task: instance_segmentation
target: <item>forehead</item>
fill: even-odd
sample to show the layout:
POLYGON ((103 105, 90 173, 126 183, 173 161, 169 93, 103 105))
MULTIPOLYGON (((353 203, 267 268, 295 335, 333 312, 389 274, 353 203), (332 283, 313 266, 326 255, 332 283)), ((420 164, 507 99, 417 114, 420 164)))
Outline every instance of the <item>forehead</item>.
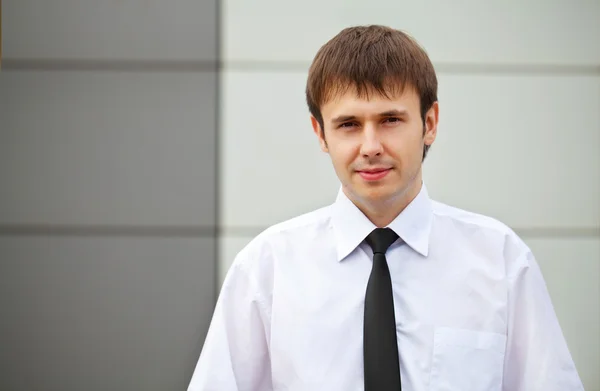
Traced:
POLYGON ((407 111, 409 112, 414 110, 419 111, 419 97, 415 89, 408 86, 405 88, 393 90, 389 90, 384 93, 371 88, 360 91, 354 86, 339 90, 332 94, 329 98, 321 107, 322 116, 327 117, 341 114, 340 112, 360 111, 363 112, 391 110, 391 109, 407 111))

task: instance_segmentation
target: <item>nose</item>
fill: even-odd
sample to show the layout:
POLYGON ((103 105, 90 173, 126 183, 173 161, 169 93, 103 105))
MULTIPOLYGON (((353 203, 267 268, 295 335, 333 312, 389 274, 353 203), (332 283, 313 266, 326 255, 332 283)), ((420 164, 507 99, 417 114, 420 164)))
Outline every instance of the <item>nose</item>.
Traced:
POLYGON ((378 156, 382 154, 383 150, 383 146, 379 137, 380 137, 375 126, 365 126, 363 133, 363 138, 360 151, 361 155, 368 158, 378 156))

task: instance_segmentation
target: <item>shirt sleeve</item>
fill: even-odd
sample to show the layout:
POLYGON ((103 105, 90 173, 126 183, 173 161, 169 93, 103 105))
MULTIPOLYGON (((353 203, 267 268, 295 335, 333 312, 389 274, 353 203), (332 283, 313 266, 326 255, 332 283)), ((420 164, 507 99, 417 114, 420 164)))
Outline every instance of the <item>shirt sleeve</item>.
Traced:
POLYGON ((560 326, 541 271, 532 252, 528 249, 515 265, 515 270, 509 277, 508 306, 508 335, 504 369, 503 391, 583 391, 583 387, 560 326))
POLYGON ((190 382, 188 391, 272 391, 269 352, 267 342, 266 307, 252 278, 237 261, 233 263, 224 281, 201 353, 190 382))

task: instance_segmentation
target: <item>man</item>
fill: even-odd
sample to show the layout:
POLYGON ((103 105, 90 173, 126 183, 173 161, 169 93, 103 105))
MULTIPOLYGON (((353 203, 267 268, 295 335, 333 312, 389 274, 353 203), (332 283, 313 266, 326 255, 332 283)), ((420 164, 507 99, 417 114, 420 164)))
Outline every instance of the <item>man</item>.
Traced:
POLYGON ((433 66, 423 49, 405 33, 381 26, 345 28, 319 50, 309 71, 306 93, 313 128, 323 151, 329 154, 342 187, 334 204, 270 227, 249 243, 237 256, 226 277, 189 391, 268 391, 273 390, 326 391, 427 391, 575 391, 583 388, 563 336, 536 260, 528 247, 511 229, 494 219, 451 207, 430 199, 422 179, 422 163, 436 136, 438 121, 437 80, 433 66))

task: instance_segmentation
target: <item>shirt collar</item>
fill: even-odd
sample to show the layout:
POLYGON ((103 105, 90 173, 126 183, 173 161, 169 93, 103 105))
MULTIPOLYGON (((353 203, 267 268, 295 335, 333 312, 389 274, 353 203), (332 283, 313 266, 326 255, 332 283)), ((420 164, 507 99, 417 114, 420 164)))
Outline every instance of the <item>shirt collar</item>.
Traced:
MULTIPOLYGON (((388 226, 408 245, 423 256, 428 256, 429 238, 433 215, 431 202, 424 182, 420 191, 415 198, 388 226)), ((340 187, 333 209, 332 221, 336 239, 338 261, 341 261, 351 253, 367 236, 376 227, 345 194, 340 187)))

